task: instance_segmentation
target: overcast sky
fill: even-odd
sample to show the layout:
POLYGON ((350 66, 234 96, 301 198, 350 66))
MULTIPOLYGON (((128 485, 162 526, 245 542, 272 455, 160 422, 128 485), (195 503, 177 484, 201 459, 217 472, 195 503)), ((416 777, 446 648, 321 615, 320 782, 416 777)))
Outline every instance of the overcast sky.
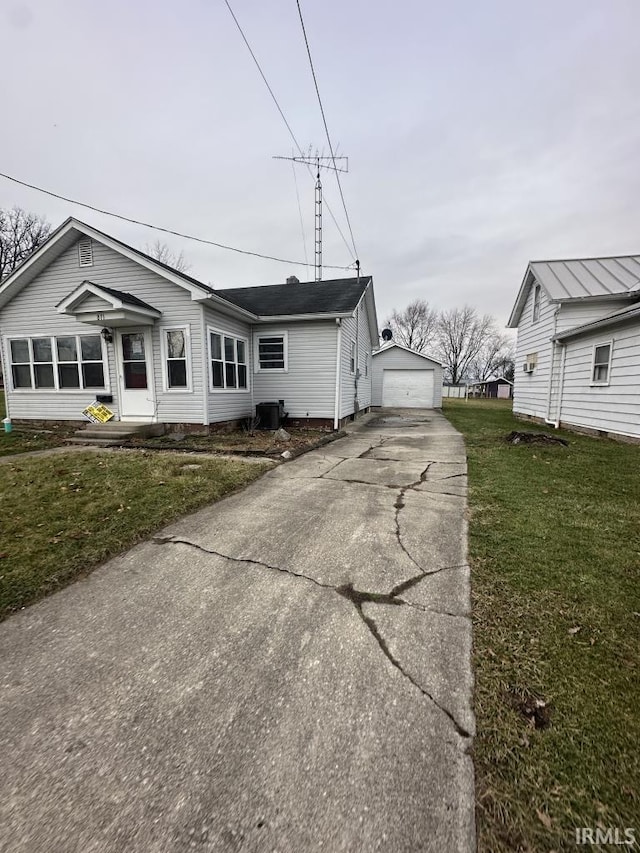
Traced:
MULTIPOLYGON (((505 323, 529 259, 638 253, 640 249, 640 2, 636 0, 438 0, 301 0, 331 138, 349 158, 350 173, 341 177, 363 273, 373 274, 380 322, 418 296, 441 308, 469 303, 505 323)), ((0 171, 113 212, 242 248, 304 262, 305 256, 292 165, 271 156, 291 155, 293 143, 222 0, 40 0, 29 2, 0 1, 1 104, 0 171)), ((294 0, 230 0, 234 10, 301 146, 328 150, 294 0)), ((269 262, 170 238, 170 247, 186 252, 193 275, 220 288, 281 282, 290 274, 313 280, 313 268, 269 262)), ((0 206, 18 205, 46 216, 54 226, 71 214, 141 248, 163 235, 64 203, 0 179, 0 206)), ((313 181, 301 166, 297 173, 309 262, 313 263, 313 181)), ((352 258, 325 209, 324 261, 347 266, 352 258)), ((324 175, 325 195, 348 239, 348 232, 333 175, 324 175)), ((327 269, 324 278, 344 275, 327 269)))

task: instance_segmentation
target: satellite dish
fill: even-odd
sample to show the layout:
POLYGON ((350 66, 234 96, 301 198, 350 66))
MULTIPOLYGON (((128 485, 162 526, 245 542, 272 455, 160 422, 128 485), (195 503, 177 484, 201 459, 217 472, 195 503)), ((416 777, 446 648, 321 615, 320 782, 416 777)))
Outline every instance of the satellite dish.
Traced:
POLYGON ((386 329, 383 329, 381 334, 383 341, 388 342, 392 340, 393 336, 392 330, 388 328, 384 328, 386 329))

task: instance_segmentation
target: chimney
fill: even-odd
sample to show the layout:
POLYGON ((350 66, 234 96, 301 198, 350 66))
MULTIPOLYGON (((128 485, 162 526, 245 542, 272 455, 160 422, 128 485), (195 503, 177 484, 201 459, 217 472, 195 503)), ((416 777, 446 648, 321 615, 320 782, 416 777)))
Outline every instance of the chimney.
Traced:
POLYGON ((294 275, 287 277, 286 282, 287 285, 296 284, 300 283, 298 278, 294 275))

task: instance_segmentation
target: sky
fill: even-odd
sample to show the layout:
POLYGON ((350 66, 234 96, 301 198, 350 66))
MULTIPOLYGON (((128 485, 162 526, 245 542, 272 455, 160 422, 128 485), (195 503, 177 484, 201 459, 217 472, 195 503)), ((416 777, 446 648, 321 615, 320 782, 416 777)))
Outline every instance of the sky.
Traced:
MULTIPOLYGON (((300 0, 332 143, 349 159, 349 173, 340 176, 363 274, 373 275, 379 323, 418 297, 441 309, 469 304, 505 325, 529 260, 638 253, 640 249, 640 3, 636 0, 439 0, 300 0)), ((63 202, 0 178, 0 205, 41 213, 56 227, 70 214, 141 249, 160 238, 189 259, 191 275, 220 288, 280 283, 290 275, 314 279, 314 180, 304 168, 272 157, 293 155, 293 142, 223 0, 27 0, 0 0, 0 98, 3 119, 0 137, 0 171, 26 182, 128 217, 247 250, 281 257, 297 263, 275 263, 168 236, 63 202)), ((228 0, 303 151, 329 150, 311 75, 295 0, 228 0)), ((346 267, 355 259, 334 175, 323 173, 324 196, 345 236, 345 242, 324 208, 323 251, 324 263, 346 267)), ((352 273, 326 269, 324 279, 352 273)))

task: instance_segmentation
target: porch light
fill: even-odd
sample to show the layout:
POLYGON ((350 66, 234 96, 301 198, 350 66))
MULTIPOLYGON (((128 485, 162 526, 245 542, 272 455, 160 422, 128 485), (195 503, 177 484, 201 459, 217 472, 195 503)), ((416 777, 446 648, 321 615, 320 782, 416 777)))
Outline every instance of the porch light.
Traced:
POLYGON ((101 331, 101 335, 103 339, 106 343, 113 343, 113 335, 111 329, 104 327, 101 331))

